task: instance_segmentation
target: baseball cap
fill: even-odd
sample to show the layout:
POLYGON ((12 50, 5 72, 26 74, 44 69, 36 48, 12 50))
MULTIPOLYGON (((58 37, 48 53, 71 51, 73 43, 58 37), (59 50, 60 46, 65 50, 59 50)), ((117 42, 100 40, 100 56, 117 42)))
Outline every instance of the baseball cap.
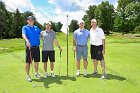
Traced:
POLYGON ((93 18, 91 21, 92 22, 96 22, 97 23, 96 19, 93 18))
POLYGON ((48 25, 52 25, 51 22, 47 22, 44 24, 48 25))
POLYGON ((82 23, 86 23, 82 20, 78 21, 78 24, 82 23))
POLYGON ((28 16, 27 19, 28 21, 30 19, 35 20, 35 17, 31 16, 28 16))

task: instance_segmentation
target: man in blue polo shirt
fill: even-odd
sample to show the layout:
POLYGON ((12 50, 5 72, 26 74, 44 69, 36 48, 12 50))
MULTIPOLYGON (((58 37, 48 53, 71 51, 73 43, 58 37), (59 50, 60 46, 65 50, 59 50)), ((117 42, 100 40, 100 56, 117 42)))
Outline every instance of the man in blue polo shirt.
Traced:
POLYGON ((36 26, 35 27, 34 22, 35 18, 33 16, 29 16, 27 19, 27 23, 28 23, 27 25, 23 26, 22 31, 22 36, 25 41, 26 49, 26 65, 25 67, 27 76, 26 80, 27 78, 27 81, 31 82, 32 80, 29 74, 31 60, 30 58, 31 56, 34 61, 35 75, 37 78, 41 78, 42 77, 38 74, 38 70, 40 59, 40 51, 39 47, 40 43, 40 34, 41 30, 36 26))
POLYGON ((90 35, 89 31, 88 30, 84 28, 84 22, 82 19, 79 23, 79 29, 77 29, 74 33, 74 38, 73 43, 74 47, 74 51, 76 51, 77 65, 77 71, 76 75, 79 76, 80 74, 80 65, 81 55, 83 58, 84 64, 83 62, 84 68, 84 76, 88 76, 87 75, 86 71, 88 63, 87 59, 88 51, 88 46, 87 45, 88 39, 90 35))

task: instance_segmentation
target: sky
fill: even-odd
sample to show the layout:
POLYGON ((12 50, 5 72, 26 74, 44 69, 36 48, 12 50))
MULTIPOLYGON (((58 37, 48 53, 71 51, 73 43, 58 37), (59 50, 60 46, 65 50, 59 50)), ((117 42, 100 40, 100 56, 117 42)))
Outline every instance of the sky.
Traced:
POLYGON ((8 10, 14 12, 17 8, 19 9, 21 13, 26 11, 30 11, 34 13, 36 18, 39 23, 44 24, 46 22, 50 21, 59 22, 63 23, 66 22, 67 18, 67 14, 68 16, 69 23, 72 19, 78 20, 81 20, 83 17, 85 13, 85 9, 86 11, 90 5, 97 5, 101 3, 103 1, 108 1, 116 7, 117 7, 117 1, 119 0, 2 0, 6 5, 8 10))

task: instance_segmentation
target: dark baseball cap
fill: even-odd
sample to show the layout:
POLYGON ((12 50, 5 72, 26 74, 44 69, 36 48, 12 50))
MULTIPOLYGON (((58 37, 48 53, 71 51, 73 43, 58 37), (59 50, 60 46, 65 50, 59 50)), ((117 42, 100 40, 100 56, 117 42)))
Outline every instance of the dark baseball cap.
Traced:
POLYGON ((33 16, 28 16, 27 19, 28 21, 30 19, 35 20, 35 17, 33 16))

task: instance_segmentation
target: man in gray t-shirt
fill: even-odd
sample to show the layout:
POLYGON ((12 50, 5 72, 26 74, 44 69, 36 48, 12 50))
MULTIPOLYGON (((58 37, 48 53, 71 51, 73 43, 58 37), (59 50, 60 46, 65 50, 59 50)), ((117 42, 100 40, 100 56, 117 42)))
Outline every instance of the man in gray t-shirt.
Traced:
POLYGON ((51 76, 54 77, 55 77, 53 70, 54 70, 55 55, 54 46, 54 42, 55 44, 59 49, 61 53, 62 50, 61 47, 60 47, 56 38, 55 32, 51 29, 51 23, 47 22, 49 23, 46 23, 46 30, 41 32, 41 36, 43 41, 42 52, 42 61, 44 64, 44 70, 45 72, 44 77, 45 79, 48 75, 47 71, 47 67, 48 57, 50 61, 51 72, 51 76))

